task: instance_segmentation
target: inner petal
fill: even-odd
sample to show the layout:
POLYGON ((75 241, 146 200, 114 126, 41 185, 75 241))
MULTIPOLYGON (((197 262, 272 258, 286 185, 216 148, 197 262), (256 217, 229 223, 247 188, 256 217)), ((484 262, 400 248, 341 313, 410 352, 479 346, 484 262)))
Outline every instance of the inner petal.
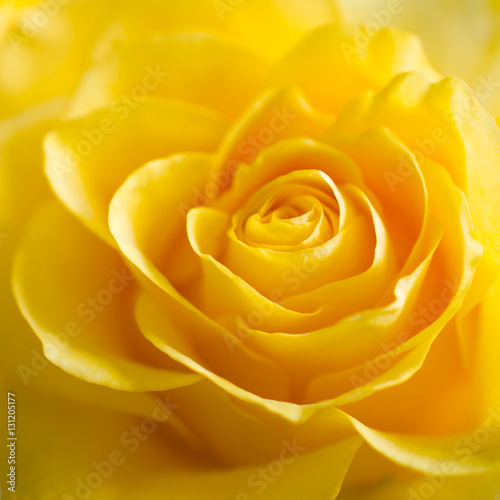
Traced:
POLYGON ((313 170, 305 171, 294 172, 276 179, 256 192, 244 206, 233 216, 233 229, 238 239, 250 246, 285 251, 294 251, 301 248, 311 248, 330 240, 337 234, 339 227, 340 210, 335 185, 324 173, 313 170))

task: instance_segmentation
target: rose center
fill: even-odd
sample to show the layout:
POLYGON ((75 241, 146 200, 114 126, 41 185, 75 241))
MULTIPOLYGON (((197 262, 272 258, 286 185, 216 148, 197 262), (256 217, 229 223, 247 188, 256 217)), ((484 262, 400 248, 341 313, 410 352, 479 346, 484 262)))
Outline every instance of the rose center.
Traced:
POLYGON ((331 239, 337 234, 339 226, 339 205, 330 187, 321 183, 321 177, 307 175, 303 171, 304 177, 303 182, 297 182, 297 178, 290 182, 285 182, 290 179, 279 179, 283 182, 270 183, 256 193, 235 217, 235 230, 240 240, 251 246, 287 251, 317 246, 331 239))

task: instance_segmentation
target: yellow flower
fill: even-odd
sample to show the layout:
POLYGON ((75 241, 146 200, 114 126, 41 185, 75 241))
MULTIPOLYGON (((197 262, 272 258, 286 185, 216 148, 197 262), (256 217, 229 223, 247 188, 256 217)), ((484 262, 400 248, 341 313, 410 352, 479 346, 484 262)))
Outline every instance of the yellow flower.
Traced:
MULTIPOLYGON (((79 10, 57 19, 76 37, 56 54, 44 47, 35 59, 68 69, 67 80, 26 72, 33 64, 25 61, 0 87, 6 96, 21 86, 8 114, 34 103, 33 107, 3 121, 1 177, 5 267, 12 265, 14 295, 21 312, 42 343, 44 352, 15 310, 5 284, 1 292, 8 304, 4 338, 16 338, 14 350, 2 354, 6 390, 15 394, 19 425, 18 488, 22 498, 219 499, 365 499, 476 498, 492 498, 499 492, 500 426, 498 308, 500 249, 498 210, 500 131, 466 84, 457 78, 442 78, 428 63, 416 36, 393 28, 376 31, 342 24, 330 2, 317 0, 303 4, 274 0, 189 1, 181 3, 74 4, 91 19, 99 7, 106 12, 100 36, 85 38, 70 27, 80 25, 79 10), (87 72, 78 56, 95 60, 87 72)), ((29 8, 10 4, 10 14, 29 8)), ((48 23, 46 36, 60 33, 48 23)), ((29 46, 43 43, 34 35, 29 46)))

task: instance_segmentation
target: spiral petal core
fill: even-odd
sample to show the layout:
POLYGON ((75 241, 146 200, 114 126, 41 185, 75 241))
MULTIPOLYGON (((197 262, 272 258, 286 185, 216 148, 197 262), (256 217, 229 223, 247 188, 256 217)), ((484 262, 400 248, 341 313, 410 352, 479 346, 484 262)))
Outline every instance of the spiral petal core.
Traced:
MULTIPOLYGON (((380 125, 366 132, 329 130, 322 140, 291 138, 275 141, 248 163, 237 161, 238 167, 229 176, 226 167, 232 155, 185 154, 150 163, 130 176, 111 201, 110 228, 119 246, 146 285, 137 310, 138 324, 147 338, 178 361, 196 370, 235 385, 231 392, 246 391, 256 397, 319 408, 327 402, 340 404, 359 400, 381 388, 399 383, 417 370, 433 338, 457 311, 471 282, 474 269, 483 249, 472 237, 472 224, 467 200, 444 167, 428 157, 419 162, 393 131, 380 125), (373 381, 362 374, 368 360, 378 360, 383 368, 373 381), (403 164, 407 176, 396 190, 390 180, 403 164), (190 180, 191 186, 181 187, 180 177, 190 180), (182 254, 182 270, 175 264, 182 254), (258 372, 267 376, 247 376, 258 372)), ((238 144, 227 143, 225 151, 238 151, 238 144)))

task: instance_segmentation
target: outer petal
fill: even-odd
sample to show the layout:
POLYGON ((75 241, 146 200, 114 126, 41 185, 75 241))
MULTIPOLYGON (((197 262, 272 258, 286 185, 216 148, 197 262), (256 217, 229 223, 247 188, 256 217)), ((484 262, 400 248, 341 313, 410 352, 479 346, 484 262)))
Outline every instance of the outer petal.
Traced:
MULTIPOLYGON (((338 0, 313 0, 305 4, 301 2, 292 2, 285 0, 255 0, 251 2, 237 1, 238 5, 233 8, 218 10, 226 29, 250 46, 264 54, 272 60, 276 60, 292 47, 305 34, 313 28, 338 21, 338 0)), ((214 2, 214 7, 223 3, 227 6, 229 2, 214 2)))
POLYGON ((366 33, 358 32, 354 29, 336 26, 327 26, 316 30, 306 37, 272 72, 271 82, 297 86, 303 91, 313 106, 322 111, 336 113, 351 99, 366 90, 381 90, 396 74, 407 71, 420 71, 433 82, 439 76, 428 64, 418 39, 410 34, 396 30, 381 30, 371 38, 366 33))
MULTIPOLYGON (((166 470, 189 471, 196 467, 198 460, 181 447, 171 433, 160 427, 145 440, 133 439, 133 428, 142 424, 147 418, 151 419, 151 413, 143 418, 132 417, 113 410, 98 410, 88 406, 26 388, 16 394, 18 443, 16 468, 17 474, 16 497, 22 500, 48 500, 59 499, 70 500, 92 494, 92 499, 105 500, 112 498, 122 498, 137 485, 138 477, 146 483, 166 470)), ((146 500, 158 500, 156 495, 146 496, 143 491, 139 498, 146 500)), ((7 460, 2 465, 2 475, 7 473, 7 460)), ((1 386, 4 393, 13 388, 1 386)), ((6 436, 2 429, 1 436, 5 443, 6 436)), ((3 492, 7 492, 5 483, 2 487, 3 492)))
POLYGON ((27 110, 16 117, 3 121, 0 125, 0 274, 0 298, 2 305, 2 312, 0 316, 0 340, 4 346, 0 351, 0 364, 6 377, 14 379, 19 378, 15 368, 22 364, 30 367, 31 349, 37 347, 36 340, 27 324, 21 316, 12 294, 10 279, 13 256, 26 221, 33 209, 51 195, 50 191, 42 172, 43 165, 41 142, 43 136, 53 124, 62 109, 64 102, 58 99, 27 110))
POLYGON ((0 275, 2 279, 0 285, 0 293, 2 305, 2 313, 0 317, 0 342, 2 346, 0 353, 1 378, 5 383, 6 389, 23 394, 27 386, 41 388, 74 400, 135 414, 139 413, 141 407, 145 407, 148 397, 143 394, 130 395, 85 382, 67 374, 44 358, 40 343, 21 314, 13 296, 9 277, 12 271, 12 260, 25 224, 31 212, 47 198, 51 196, 46 180, 43 175, 42 137, 51 127, 63 109, 64 99, 55 99, 29 109, 16 117, 4 121, 0 126, 2 141, 0 156, 0 199, 2 203, 0 229, 0 275))
POLYGON ((344 11, 349 22, 360 23, 374 31, 389 25, 410 31, 419 36, 433 65, 444 75, 455 75, 465 79, 470 85, 484 106, 497 117, 500 113, 500 93, 497 88, 500 76, 499 53, 500 22, 500 9, 497 0, 458 0, 452 3, 442 0, 421 0, 417 2, 406 0, 390 3, 384 0, 340 0, 344 11))
POLYGON ((63 111, 64 99, 54 99, 28 109, 15 117, 0 122, 0 233, 12 237, 17 236, 30 212, 40 203, 50 196, 50 191, 43 175, 43 160, 42 141, 44 136, 54 124, 63 111))
POLYGON ((145 102, 136 102, 129 108, 124 102, 107 110, 102 110, 84 118, 63 123, 53 132, 47 136, 45 143, 46 171, 53 188, 64 203, 102 238, 110 240, 107 221, 108 205, 115 191, 128 175, 146 161, 184 150, 197 151, 210 151, 215 150, 227 127, 227 122, 218 114, 202 108, 173 101, 161 101, 153 99, 145 102))
MULTIPOLYGON (((155 325, 155 311, 141 298, 138 308, 138 320, 146 336, 160 349, 207 377, 224 390, 241 400, 243 408, 265 420, 269 417, 269 412, 275 413, 296 424, 303 424, 314 415, 319 415, 320 410, 330 408, 331 426, 338 426, 342 415, 351 422, 356 430, 371 446, 394 462, 419 471, 434 474, 440 473, 444 462, 448 462, 447 475, 477 474, 498 468, 500 464, 500 417, 496 418, 499 422, 494 433, 488 428, 471 429, 469 433, 450 437, 425 437, 414 435, 407 435, 384 432, 363 425, 356 419, 338 410, 333 406, 342 405, 350 395, 313 405, 305 405, 301 406, 262 399, 235 386, 230 382, 219 377, 197 364, 193 355, 189 358, 167 345, 161 336, 160 330, 155 325), (471 437, 477 440, 472 446, 467 444, 471 437), (488 439, 484 439, 485 432, 488 439)), ((408 361, 399 364, 400 382, 405 381, 401 370, 415 362, 418 351, 424 349, 421 344, 410 357, 408 361)), ((379 385, 385 380, 386 388, 394 382, 384 375, 375 379, 379 385)))
POLYGON ((179 100, 211 108, 229 117, 236 117, 261 89, 268 67, 261 57, 221 36, 195 31, 182 33, 177 30, 173 33, 138 43, 117 42, 115 50, 89 70, 82 80, 68 111, 68 117, 72 119, 83 116, 102 108, 115 107, 127 98, 137 100, 146 94, 153 96, 179 100))
POLYGON ((94 46, 106 27, 112 12, 107 3, 93 0, 85 0, 80 2, 50 2, 46 4, 33 2, 7 2, 3 7, 4 13, 11 6, 10 12, 4 18, 6 32, 0 40, 0 100, 2 104, 0 116, 13 114, 27 107, 56 96, 67 95, 73 91, 84 69, 90 62, 94 46), (86 28, 91 24, 92 30, 86 28))
MULTIPOLYGON (((199 472, 194 474, 179 474, 173 477, 160 477, 147 486, 133 491, 124 500, 131 500, 144 495, 158 498, 166 489, 173 498, 178 497, 187 500, 198 500, 202 491, 203 498, 207 500, 249 500, 257 495, 264 500, 274 500, 278 498, 285 498, 290 500, 315 499, 335 499, 339 493, 345 473, 359 444, 358 438, 352 438, 332 446, 299 455, 294 461, 287 465, 280 464, 279 459, 272 462, 230 471, 199 472), (259 475, 269 470, 267 477, 272 481, 266 481, 259 475), (273 471, 283 470, 277 477, 273 477, 273 471)), ((286 460, 291 460, 287 455, 286 460)))
POLYGON ((336 22, 340 16, 337 0, 312 0, 306 5, 300 2, 292 2, 284 0, 255 0, 248 2, 241 0, 184 0, 180 2, 165 2, 161 0, 147 0, 138 4, 133 2, 126 6, 122 15, 125 34, 130 37, 140 38, 145 33, 157 35, 169 28, 190 27, 205 30, 224 32, 237 42, 255 51, 272 60, 278 59, 287 51, 306 33, 315 27, 336 22))
POLYGON ((155 500, 162 497, 188 499, 247 500, 257 493, 262 493, 262 498, 288 498, 292 500, 306 498, 335 498, 340 490, 344 476, 361 440, 354 437, 318 450, 304 449, 299 440, 291 439, 279 448, 275 460, 229 470, 207 460, 203 455, 184 447, 161 425, 150 433, 152 412, 143 418, 130 417, 113 411, 100 410, 31 391, 25 391, 23 396, 17 395, 19 415, 18 427, 23 429, 23 453, 19 453, 17 496, 23 500, 31 499, 50 500, 55 497, 68 500, 89 495, 99 500, 107 500, 111 498, 155 500), (261 470, 268 471, 273 481, 266 482, 258 478, 261 470), (68 449, 78 451, 67 456, 68 449), (278 477, 271 475, 276 471, 280 472, 278 477), (61 456, 67 457, 61 463, 61 456))
POLYGON ((500 360, 500 335, 498 334, 500 325, 500 279, 497 278, 483 301, 478 307, 472 319, 464 324, 465 333, 470 340, 469 345, 468 359, 472 359, 472 369, 476 370, 478 389, 482 402, 483 412, 487 414, 489 410, 500 410, 500 372, 498 368, 500 360))
POLYGON ((478 500, 487 499, 498 500, 500 493, 500 482, 497 471, 465 477, 451 477, 447 475, 445 467, 438 475, 430 475, 408 476, 407 472, 401 469, 397 477, 388 477, 384 480, 371 484, 355 487, 344 487, 337 500, 419 500, 430 497, 434 500, 478 500))
MULTIPOLYGON (((362 399, 376 392, 401 383, 409 379, 421 367, 434 337, 439 331, 438 327, 432 330, 432 337, 423 341, 407 353, 402 353, 401 349, 397 348, 386 354, 381 355, 382 360, 390 358, 390 368, 361 387, 349 390, 338 397, 313 404, 297 404, 286 402, 285 397, 269 399, 260 396, 235 384, 235 375, 230 381, 217 373, 221 370, 220 355, 218 365, 212 370, 209 363, 202 361, 194 348, 187 343, 185 332, 179 332, 171 318, 167 317, 162 309, 144 295, 139 297, 136 310, 137 320, 143 334, 159 349, 174 359, 207 378, 234 397, 247 409, 262 418, 266 418, 270 414, 279 416, 289 422, 302 423, 324 410, 362 399)), ((275 371, 274 388, 266 384, 266 390, 282 391, 283 381, 276 377, 275 371)), ((378 365, 380 359, 375 359, 373 364, 378 365)), ((296 380, 298 387, 304 381, 296 380)), ((361 376, 364 365, 359 370, 361 376)), ((254 385, 258 385, 258 380, 254 380, 254 385)), ((334 408, 335 415, 340 412, 334 408)), ((240 385, 243 378, 240 373, 240 385)), ((294 396, 303 397, 302 393, 294 396)))
MULTIPOLYGON (((343 410, 367 426, 384 431, 410 435, 440 436, 458 433, 468 429, 473 429, 481 418, 479 410, 479 396, 473 374, 460 355, 460 345, 456 319, 449 322, 433 343, 421 368, 412 378, 404 383, 387 389, 362 400, 344 406, 343 410)), ((369 362, 365 367, 364 377, 368 379, 376 377, 385 360, 379 359, 379 366, 369 362)))
POLYGON ((17 299, 24 314, 44 344, 45 355, 53 362, 65 370, 85 380, 123 390, 136 391, 165 389, 192 383, 199 378, 191 374, 175 370, 176 366, 150 349, 137 335, 132 318, 127 313, 133 288, 130 275, 117 255, 83 228, 57 205, 51 204, 37 214, 29 228, 16 259, 14 271, 14 282, 17 299))
POLYGON ((500 435, 498 431, 493 434, 486 432, 489 440, 488 446, 481 449, 480 443, 474 443, 474 448, 468 448, 466 443, 460 435, 451 437, 439 438, 427 438, 420 436, 397 435, 392 433, 386 433, 370 429, 358 422, 354 422, 355 427, 371 446, 398 464, 423 472, 434 474, 439 474, 445 462, 449 463, 447 474, 462 475, 486 472, 500 468, 500 435))

